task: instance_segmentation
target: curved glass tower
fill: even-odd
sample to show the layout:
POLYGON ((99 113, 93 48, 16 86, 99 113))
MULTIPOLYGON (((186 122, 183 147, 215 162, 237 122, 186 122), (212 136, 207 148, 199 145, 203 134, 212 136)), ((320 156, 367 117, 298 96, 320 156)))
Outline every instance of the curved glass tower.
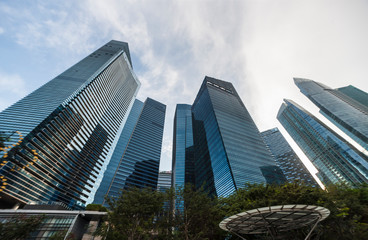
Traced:
POLYGON ((10 140, 5 144, 10 147, 2 151, 3 157, 0 169, 0 177, 6 180, 7 184, 0 192, 3 201, 13 201, 24 204, 36 201, 53 201, 62 202, 73 208, 79 208, 90 202, 97 188, 98 179, 102 178, 103 172, 109 161, 117 139, 125 122, 140 85, 131 67, 128 44, 123 42, 111 41, 52 80, 0 113, 0 132, 11 135, 10 140), (17 140, 19 145, 10 146, 17 140))
POLYGON ((358 143, 368 151, 368 109, 367 104, 368 94, 358 89, 352 87, 336 90, 317 82, 311 80, 299 78, 294 78, 295 83, 303 94, 309 98, 316 106, 320 108, 320 112, 325 116, 333 123, 358 143))
POLYGON ((346 183, 352 185, 358 185, 362 183, 368 183, 368 160, 366 156, 362 154, 346 141, 311 114, 291 100, 284 100, 277 117, 280 122, 294 140, 318 170, 317 175, 324 184, 346 183))
POLYGON ((205 77, 198 94, 192 106, 194 133, 195 157, 195 180, 197 188, 203 186, 211 194, 219 196, 226 196, 232 193, 237 189, 242 187, 247 183, 280 183, 286 180, 280 169, 276 164, 263 142, 259 131, 232 84, 224 81, 208 77, 205 77))

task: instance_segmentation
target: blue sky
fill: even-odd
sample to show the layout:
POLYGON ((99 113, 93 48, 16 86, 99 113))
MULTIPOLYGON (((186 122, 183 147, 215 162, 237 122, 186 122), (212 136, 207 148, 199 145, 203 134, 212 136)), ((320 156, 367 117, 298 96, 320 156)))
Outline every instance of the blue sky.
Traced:
MULTIPOLYGON (((0 2, 0 110, 2 110, 56 76, 100 46, 112 39, 129 42, 134 69, 142 84, 138 98, 144 101, 147 96, 167 104, 167 112, 161 166, 162 171, 171 169, 172 123, 176 103, 192 103, 205 75, 232 82, 261 131, 277 126, 287 135, 275 118, 283 98, 292 99, 320 117, 315 108, 299 91, 293 83, 293 77, 310 78, 335 88, 351 84, 368 92, 368 27, 368 2, 363 0, 352 0, 266 1, 262 0, 240 1, 170 1, 158 0, 140 1, 96 0, 34 1, 6 0, 0 2)), ((295 144, 291 145, 300 153, 295 144)))

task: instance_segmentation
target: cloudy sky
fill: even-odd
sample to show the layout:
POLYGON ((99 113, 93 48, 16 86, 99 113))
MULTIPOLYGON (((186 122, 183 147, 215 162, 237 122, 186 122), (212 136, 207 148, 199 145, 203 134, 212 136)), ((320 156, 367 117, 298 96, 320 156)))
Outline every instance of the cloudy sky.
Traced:
MULTIPOLYGON (((149 0, 145 1, 121 0, 38 1, 4 0, 0 2, 0 111, 39 87, 93 51, 112 39, 128 42, 135 72, 142 84, 138 98, 144 101, 147 96, 167 104, 167 110, 161 166, 161 170, 171 169, 172 125, 176 103, 192 103, 205 75, 232 82, 237 90, 260 130, 263 131, 277 126, 287 135, 275 117, 284 97, 292 99, 312 112, 316 114, 317 110, 299 91, 293 82, 293 77, 310 78, 335 88, 351 84, 368 92, 368 0, 313 0, 303 1, 293 0, 193 1, 149 0)), ((296 145, 291 145, 299 152, 296 145)))

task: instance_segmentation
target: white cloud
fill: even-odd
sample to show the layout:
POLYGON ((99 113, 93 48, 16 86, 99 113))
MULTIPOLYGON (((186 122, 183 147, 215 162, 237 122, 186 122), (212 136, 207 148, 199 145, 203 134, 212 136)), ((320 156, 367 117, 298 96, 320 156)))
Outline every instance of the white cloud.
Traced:
POLYGON ((5 31, 1 26, 0 29, 0 34, 3 34, 5 31))
POLYGON ((96 47, 96 36, 101 36, 101 32, 94 32, 93 24, 95 24, 90 16, 79 9, 83 7, 77 3, 69 1, 64 1, 61 3, 45 1, 40 0, 35 4, 26 5, 22 8, 18 6, 8 6, 3 3, 0 6, 0 11, 4 14, 8 15, 8 26, 10 34, 15 38, 17 43, 26 48, 34 50, 49 48, 59 52, 64 52, 68 51, 77 54, 86 53, 96 47))
POLYGON ((1 71, 0 72, 0 111, 1 111, 12 104, 27 93, 26 88, 26 84, 25 82, 19 75, 15 74, 8 74, 1 71))
POLYGON ((368 41, 368 31, 362 23, 368 20, 366 12, 368 5, 358 0, 353 4, 346 1, 334 1, 335 5, 328 1, 288 2, 284 1, 271 3, 261 1, 251 6, 248 17, 252 20, 251 39, 244 42, 247 64, 247 71, 253 86, 261 97, 252 99, 252 105, 258 104, 252 112, 257 122, 263 129, 272 127, 270 118, 275 117, 282 98, 288 97, 309 104, 299 92, 292 82, 292 77, 304 77, 320 81, 332 87, 338 87, 350 84, 365 87, 360 77, 368 74, 368 70, 362 66, 368 64, 367 56, 368 48, 362 43, 368 41), (266 113, 270 113, 270 117, 265 117, 266 113))

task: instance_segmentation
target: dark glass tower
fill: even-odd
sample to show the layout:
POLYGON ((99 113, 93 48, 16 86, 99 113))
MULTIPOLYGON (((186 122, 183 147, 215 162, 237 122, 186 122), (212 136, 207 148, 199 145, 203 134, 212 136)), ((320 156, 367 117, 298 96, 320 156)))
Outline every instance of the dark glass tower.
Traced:
POLYGON ((205 189, 211 194, 219 196, 227 196, 237 189, 242 187, 247 183, 276 183, 284 181, 284 177, 266 147, 255 124, 236 91, 231 83, 209 77, 205 77, 198 94, 192 106, 194 133, 195 157, 195 178, 196 186, 199 187, 204 184, 205 189))
POLYGON ((153 189, 157 189, 158 176, 165 116, 166 106, 161 103, 149 98, 143 103, 136 100, 131 113, 120 137, 107 170, 94 199, 94 203, 99 204, 104 204, 104 196, 115 197, 120 196, 121 190, 132 186, 139 187, 149 187, 153 189))
POLYGON ((367 93, 360 91, 358 100, 358 95, 352 98, 352 92, 358 92, 357 89, 351 89, 353 88, 336 90, 314 81, 306 79, 295 78, 294 81, 302 93, 308 97, 316 106, 320 108, 320 112, 325 116, 333 123, 367 150, 368 150, 368 108, 364 105, 364 101, 362 97, 367 100, 367 93))
POLYGON ((176 109, 174 120, 173 146, 172 169, 172 186, 182 187, 186 183, 195 184, 194 179, 194 152, 193 133, 192 118, 191 105, 183 104, 177 104, 176 109))
POLYGON ((320 171, 317 175, 324 184, 339 183, 344 183, 354 185, 364 183, 368 183, 368 160, 366 156, 362 154, 346 141, 307 111, 290 100, 284 100, 277 117, 280 122, 314 165, 320 171))
POLYGON ((35 201, 53 201, 62 202, 73 208, 83 207, 86 203, 90 202, 98 186, 98 179, 102 177, 103 171, 110 159, 111 152, 114 148, 122 126, 125 122, 140 85, 132 70, 129 53, 128 44, 123 42, 111 41, 52 80, 0 113, 0 131, 12 137, 5 145, 18 143, 2 151, 2 164, 0 168, 0 177, 7 180, 7 186, 1 190, 1 200, 24 204, 35 201))
POLYGON ((274 128, 260 133, 263 139, 275 160, 277 164, 281 169, 286 178, 290 183, 297 180, 302 182, 305 184, 313 186, 318 186, 317 182, 314 179, 308 170, 290 146, 284 137, 278 129, 279 128, 274 128))

